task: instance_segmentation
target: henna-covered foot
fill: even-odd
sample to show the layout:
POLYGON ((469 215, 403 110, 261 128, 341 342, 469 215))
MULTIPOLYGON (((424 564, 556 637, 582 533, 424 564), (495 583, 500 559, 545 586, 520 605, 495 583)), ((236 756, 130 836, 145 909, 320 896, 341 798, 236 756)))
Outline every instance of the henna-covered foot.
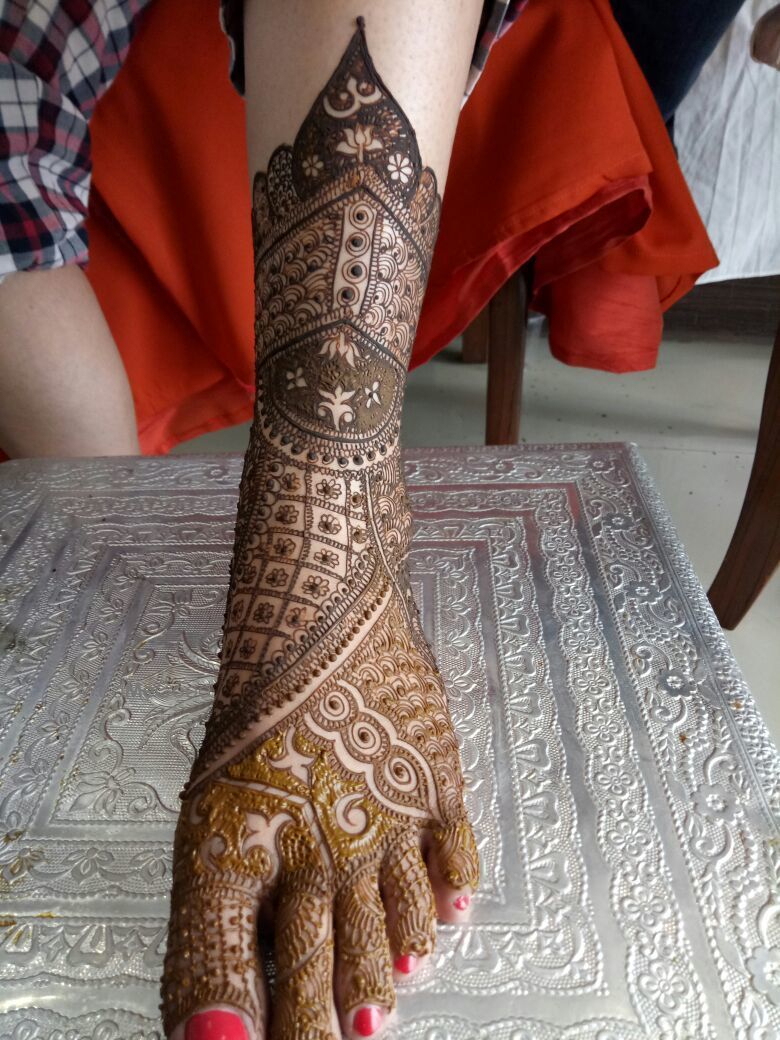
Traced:
POLYGON ((162 991, 165 1031, 176 1040, 265 1037, 308 1040, 379 1035, 395 1007, 394 980, 414 971, 434 948, 436 915, 448 921, 464 920, 479 875, 475 842, 464 811, 460 762, 442 681, 420 624, 406 569, 411 523, 398 452, 399 421, 407 366, 436 234, 440 204, 434 174, 421 163, 413 130, 372 66, 361 27, 291 146, 278 148, 254 185, 254 215, 257 304, 258 400, 242 481, 221 664, 212 716, 184 798, 175 844, 171 922, 162 991), (276 972, 270 1010, 258 954, 258 922, 272 917, 276 972))

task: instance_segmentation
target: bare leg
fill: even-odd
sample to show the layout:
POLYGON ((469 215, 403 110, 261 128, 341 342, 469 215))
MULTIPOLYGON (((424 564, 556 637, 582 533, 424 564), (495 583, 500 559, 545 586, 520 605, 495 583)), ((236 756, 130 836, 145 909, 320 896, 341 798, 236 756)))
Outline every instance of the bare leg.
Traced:
POLYGON ((9 276, 0 286, 0 446, 10 457, 137 454, 139 449, 133 405, 127 377, 112 336, 86 276, 80 268, 71 266, 49 271, 21 272, 9 276))
POLYGON ((407 368, 435 240, 444 178, 481 3, 407 0, 367 5, 367 31, 355 30, 356 3, 278 0, 249 4, 246 13, 249 150, 252 165, 257 307, 258 397, 241 490, 223 649, 213 712, 185 797, 176 837, 171 923, 163 989, 164 1026, 175 1040, 260 1038, 268 1028, 267 1000, 256 948, 258 914, 273 905, 277 977, 269 1034, 282 1040, 378 1035, 395 1005, 394 972, 407 973, 434 949, 435 919, 463 920, 479 875, 476 847, 465 813, 458 750, 441 678, 412 601, 406 562, 412 527, 399 456, 399 424, 407 368))

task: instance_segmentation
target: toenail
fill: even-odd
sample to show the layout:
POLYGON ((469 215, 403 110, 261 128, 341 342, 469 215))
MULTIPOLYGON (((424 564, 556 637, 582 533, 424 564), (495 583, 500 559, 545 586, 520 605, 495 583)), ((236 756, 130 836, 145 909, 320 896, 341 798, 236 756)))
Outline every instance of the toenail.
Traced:
POLYGON ((400 972, 404 974, 409 974, 413 972, 417 966, 418 960, 416 956, 410 954, 399 956, 394 963, 394 967, 400 972))
POLYGON ((196 1014, 187 1023, 185 1033, 185 1040, 248 1040, 248 1035, 240 1017, 232 1012, 220 1010, 213 1010, 196 1014))
POLYGON ((384 1015, 380 1008, 373 1006, 365 1006, 360 1008, 354 1016, 353 1025, 354 1030, 362 1037, 370 1037, 380 1028, 384 1015))
POLYGON ((455 908, 461 911, 467 909, 470 904, 470 896, 467 894, 463 894, 454 900, 453 904, 455 908))

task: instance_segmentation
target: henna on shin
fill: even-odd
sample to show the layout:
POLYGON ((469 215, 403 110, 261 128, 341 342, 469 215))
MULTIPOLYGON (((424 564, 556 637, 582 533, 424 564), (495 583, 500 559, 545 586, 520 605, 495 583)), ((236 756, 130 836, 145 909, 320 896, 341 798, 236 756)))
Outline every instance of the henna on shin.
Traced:
POLYGON ((166 1030, 209 1002, 230 1003, 259 1025, 263 1013, 253 957, 239 964, 259 901, 274 890, 284 927, 277 929, 277 987, 273 1035, 293 1036, 293 1023, 306 1013, 306 1037, 332 1035, 329 991, 334 943, 328 922, 334 908, 339 969, 346 976, 346 1010, 365 1002, 391 1008, 394 1000, 387 937, 377 878, 387 877, 404 918, 395 927, 403 951, 424 954, 432 949, 432 903, 420 895, 427 882, 417 839, 424 828, 440 846, 448 882, 473 888, 478 882, 478 857, 464 810, 460 763, 443 684, 417 615, 405 566, 412 528, 399 454, 400 415, 408 365, 441 211, 435 176, 421 161, 414 131, 373 66, 361 24, 290 147, 280 146, 254 181, 253 210, 256 292, 257 403, 241 486, 222 651, 214 707, 187 791, 176 837, 172 918, 162 991, 166 1030), (220 938, 192 920, 195 907, 223 917, 220 938))

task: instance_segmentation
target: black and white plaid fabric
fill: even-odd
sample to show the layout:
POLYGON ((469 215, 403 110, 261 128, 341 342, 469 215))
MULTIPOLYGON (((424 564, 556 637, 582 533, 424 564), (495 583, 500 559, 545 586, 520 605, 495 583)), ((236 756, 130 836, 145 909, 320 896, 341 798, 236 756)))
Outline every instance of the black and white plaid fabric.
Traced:
POLYGON ((0 279, 17 270, 54 268, 67 263, 87 263, 85 222, 91 170, 89 120, 97 101, 114 79, 128 51, 138 15, 149 0, 4 0, 0 5, 0 279))

